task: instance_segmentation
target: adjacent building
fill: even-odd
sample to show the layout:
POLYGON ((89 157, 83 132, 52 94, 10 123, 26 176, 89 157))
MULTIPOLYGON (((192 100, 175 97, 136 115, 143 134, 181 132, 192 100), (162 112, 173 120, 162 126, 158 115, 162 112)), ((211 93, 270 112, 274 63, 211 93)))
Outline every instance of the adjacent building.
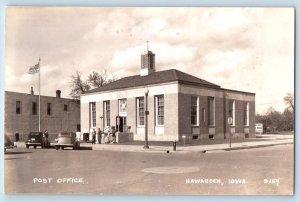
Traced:
MULTIPOLYGON (((24 140, 29 132, 39 130, 39 96, 34 94, 32 87, 30 94, 6 91, 5 92, 5 121, 4 125, 5 135, 9 135, 13 139, 16 132, 20 133, 20 140, 24 140)), ((40 96, 41 104, 40 102, 41 111, 40 109, 41 117, 41 131, 43 132, 47 130, 51 138, 56 137, 59 132, 64 131, 80 131, 80 102, 77 100, 69 99, 65 98, 61 98, 61 91, 57 89, 55 97, 45 96, 40 96)))
POLYGON ((220 86, 207 81, 174 69, 162 71, 156 71, 155 66, 155 53, 148 51, 141 56, 141 65, 140 74, 119 79, 101 87, 89 91, 81 96, 81 124, 82 130, 87 131, 94 129, 112 127, 116 127, 120 133, 133 133, 133 140, 144 140, 145 138, 146 100, 147 98, 148 112, 148 137, 149 141, 188 141, 201 141, 201 139, 223 139, 229 137, 229 131, 235 138, 244 138, 255 137, 255 94, 251 93, 221 88, 220 86), (232 123, 229 128, 228 117, 232 117, 232 123))

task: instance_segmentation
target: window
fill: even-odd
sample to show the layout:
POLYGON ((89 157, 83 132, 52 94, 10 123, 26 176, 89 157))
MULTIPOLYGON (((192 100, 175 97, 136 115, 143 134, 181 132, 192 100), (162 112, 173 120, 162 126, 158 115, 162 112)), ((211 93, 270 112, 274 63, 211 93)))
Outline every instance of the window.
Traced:
POLYGON ((215 122, 214 124, 215 116, 214 118, 215 114, 214 97, 208 97, 208 125, 213 126, 214 126, 215 122))
POLYGON ((139 97, 141 98, 137 98, 137 122, 138 126, 144 126, 145 124, 145 114, 144 101, 144 97, 139 97))
POLYGON ((126 115, 127 113, 127 109, 126 111, 127 107, 127 99, 120 99, 119 102, 119 115, 126 115))
POLYGON ((32 102, 32 115, 37 115, 37 103, 36 102, 32 102))
POLYGON ((191 97, 191 124, 194 125, 198 125, 198 97, 191 97))
POLYGON ((243 112, 244 120, 244 124, 245 126, 249 126, 249 103, 248 102, 244 102, 243 104, 243 108, 244 114, 243 112))
POLYGON ((21 101, 16 101, 16 114, 21 114, 21 101))
POLYGON ((64 105, 64 111, 68 111, 68 105, 64 105))
POLYGON ((47 115, 51 115, 52 111, 51 110, 51 103, 47 103, 47 115))
POLYGON ((110 126, 110 101, 104 101, 104 127, 110 126))
POLYGON ((160 126, 164 125, 164 96, 162 95, 160 96, 156 96, 156 125, 160 126))
POLYGON ((90 127, 96 127, 96 102, 90 102, 90 121, 91 119, 90 127))
POLYGON ((232 117, 233 122, 232 120, 232 126, 235 126, 235 101, 233 100, 229 100, 229 117, 232 117))
POLYGON ((202 122, 203 122, 207 121, 205 119, 205 115, 206 111, 205 108, 202 108, 202 112, 201 117, 202 122))

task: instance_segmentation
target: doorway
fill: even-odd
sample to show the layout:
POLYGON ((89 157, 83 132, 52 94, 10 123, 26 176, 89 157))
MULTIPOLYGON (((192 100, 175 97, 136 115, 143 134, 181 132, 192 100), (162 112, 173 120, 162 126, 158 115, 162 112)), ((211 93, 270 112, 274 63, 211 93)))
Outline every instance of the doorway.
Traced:
POLYGON ((116 127, 117 131, 122 132, 127 132, 127 117, 125 116, 117 116, 116 119, 116 127))

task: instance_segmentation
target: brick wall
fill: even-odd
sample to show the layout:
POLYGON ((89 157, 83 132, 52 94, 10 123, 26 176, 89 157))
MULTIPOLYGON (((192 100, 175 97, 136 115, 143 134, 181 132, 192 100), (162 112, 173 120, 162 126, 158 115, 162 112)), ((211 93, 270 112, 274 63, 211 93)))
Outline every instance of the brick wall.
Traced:
POLYGON ((180 136, 184 135, 185 134, 190 134, 192 133, 191 128, 191 95, 181 94, 179 94, 178 97, 178 102, 179 110, 178 114, 179 128, 179 132, 180 136))
MULTIPOLYGON (((32 131, 38 131, 38 116, 39 112, 38 107, 38 95, 34 95, 22 93, 10 92, 6 91, 5 94, 5 134, 13 137, 17 130, 21 136, 26 136, 32 131), (21 114, 16 114, 16 101, 21 101, 21 114), (32 110, 32 102, 36 102, 37 106, 36 115, 33 115, 32 110)), ((49 134, 57 134, 62 131, 77 131, 77 125, 80 124, 80 105, 79 101, 75 101, 71 99, 60 98, 54 97, 45 96, 41 96, 41 131, 49 130, 48 131, 49 134), (51 103, 51 113, 49 116, 47 113, 47 103, 51 103), (68 110, 64 112, 64 105, 68 105, 68 110)))
POLYGON ((208 119, 207 121, 208 116, 208 112, 207 105, 208 107, 207 101, 207 97, 205 96, 199 96, 199 103, 200 101, 199 108, 200 112, 199 113, 200 132, 200 137, 198 138, 208 138, 209 129, 208 124, 208 119), (205 119, 203 122, 202 117, 202 108, 206 109, 205 110, 205 119))
POLYGON ((84 103, 82 104, 81 105, 81 130, 82 134, 84 132, 89 132, 89 103, 84 103))
MULTIPOLYGON (((193 136, 198 135, 198 139, 205 139, 209 138, 209 128, 213 129, 214 138, 220 139, 229 138, 229 127, 227 122, 229 115, 229 100, 232 100, 232 98, 225 94, 226 98, 225 100, 222 96, 215 97, 215 127, 208 126, 208 106, 207 102, 208 98, 207 96, 199 95, 199 126, 191 126, 191 96, 198 96, 194 94, 188 94, 180 93, 178 98, 179 108, 179 136, 186 135, 187 137, 187 141, 191 140, 193 136), (205 110, 205 121, 202 121, 202 108, 206 109, 205 110)), ((255 102, 248 101, 250 106, 249 107, 249 127, 245 127, 243 121, 244 114, 243 106, 244 100, 239 100, 233 99, 235 101, 235 126, 231 128, 231 132, 234 138, 245 138, 245 128, 249 128, 249 137, 255 137, 255 102)), ((239 95, 234 98, 244 99, 243 95, 239 95)))
POLYGON ((178 109, 180 105, 179 106, 178 99, 178 95, 176 94, 167 94, 164 96, 165 100, 165 104, 164 102, 165 108, 164 114, 165 118, 165 126, 164 131, 165 129, 164 139, 167 140, 167 139, 171 141, 176 140, 178 140, 179 128, 178 124, 179 118, 178 114, 179 110, 178 109))
POLYGON ((130 126, 131 128, 130 132, 136 131, 136 98, 128 98, 127 101, 127 126, 130 126))
POLYGON ((249 102, 249 123, 250 137, 254 138, 256 136, 255 133, 255 102, 249 102))

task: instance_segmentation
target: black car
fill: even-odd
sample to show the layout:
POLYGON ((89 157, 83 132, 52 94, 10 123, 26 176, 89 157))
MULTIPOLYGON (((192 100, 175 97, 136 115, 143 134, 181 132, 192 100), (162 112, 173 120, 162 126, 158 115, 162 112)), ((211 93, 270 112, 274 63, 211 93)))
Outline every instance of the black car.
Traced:
POLYGON ((26 144, 26 148, 30 148, 28 147, 33 146, 35 149, 38 146, 42 147, 40 148, 45 148, 50 147, 50 143, 48 139, 44 136, 42 132, 30 132, 27 139, 25 143, 26 144))
POLYGON ((6 151, 6 149, 14 148, 14 145, 13 140, 12 142, 8 135, 5 135, 5 138, 4 151, 6 151))

